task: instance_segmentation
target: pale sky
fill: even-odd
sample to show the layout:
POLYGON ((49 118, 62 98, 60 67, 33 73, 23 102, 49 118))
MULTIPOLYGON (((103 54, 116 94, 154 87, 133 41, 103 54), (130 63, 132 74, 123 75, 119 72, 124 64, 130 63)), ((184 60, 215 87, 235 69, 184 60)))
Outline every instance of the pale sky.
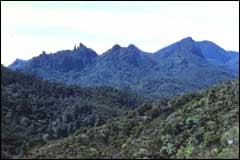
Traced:
POLYGON ((81 43, 101 54, 112 47, 115 43, 124 47, 130 44, 134 44, 142 50, 149 52, 154 52, 170 44, 189 36, 197 41, 206 40, 212 41, 227 50, 239 51, 239 1, 199 2, 59 2, 1 2, 1 64, 8 65, 17 58, 26 60, 39 55, 43 50, 48 53, 66 49, 73 49, 74 45, 81 43))

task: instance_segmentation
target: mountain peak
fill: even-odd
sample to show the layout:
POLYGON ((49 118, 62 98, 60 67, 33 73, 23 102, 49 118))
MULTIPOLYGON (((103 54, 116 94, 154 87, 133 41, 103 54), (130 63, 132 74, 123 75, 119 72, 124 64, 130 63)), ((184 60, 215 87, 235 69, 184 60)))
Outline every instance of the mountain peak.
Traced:
POLYGON ((137 50, 135 49, 139 50, 134 44, 130 44, 127 48, 130 49, 132 49, 137 50))
POLYGON ((26 61, 21 59, 16 58, 15 62, 21 62, 26 61))
POLYGON ((81 43, 79 44, 79 48, 88 48, 86 46, 81 43))
POLYGON ((191 38, 193 37, 187 37, 183 39, 178 42, 188 42, 186 43, 190 42, 194 42, 195 41, 191 38))
POLYGON ((85 49, 83 50, 88 49, 86 46, 81 43, 79 43, 79 46, 74 45, 76 46, 74 46, 74 50, 85 49))
POLYGON ((133 44, 129 44, 128 48, 132 47, 136 47, 135 48, 137 47, 133 44))
POLYGON ((20 59, 17 58, 13 63, 8 66, 10 68, 15 70, 16 69, 20 67, 26 63, 27 61, 20 59))
POLYGON ((117 50, 121 48, 122 47, 118 44, 115 44, 112 48, 113 50, 117 50))
POLYGON ((25 60, 19 59, 18 58, 12 63, 15 64, 25 62, 25 60))
POLYGON ((197 56, 202 58, 205 59, 202 53, 200 48, 196 45, 196 42, 191 38, 193 37, 187 37, 183 39, 170 45, 156 52, 156 55, 160 57, 167 57, 171 55, 178 54, 182 56, 184 55, 185 57, 190 58, 192 54, 193 55, 197 55, 197 56))
POLYGON ((79 47, 76 48, 77 52, 77 53, 81 53, 81 55, 84 55, 88 57, 97 57, 98 56, 97 53, 90 48, 88 48, 84 45, 81 43, 80 42, 79 47))
POLYGON ((133 52, 136 53, 139 52, 137 53, 142 52, 142 51, 133 44, 130 44, 127 48, 129 52, 133 52))

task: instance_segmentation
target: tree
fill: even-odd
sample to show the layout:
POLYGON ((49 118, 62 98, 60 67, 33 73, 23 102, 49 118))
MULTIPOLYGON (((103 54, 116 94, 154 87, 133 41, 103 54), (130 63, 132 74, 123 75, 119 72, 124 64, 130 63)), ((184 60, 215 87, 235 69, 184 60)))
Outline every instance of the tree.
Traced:
POLYGON ((151 119, 154 119, 160 115, 160 108, 158 107, 153 107, 150 112, 151 119))
POLYGON ((152 107, 150 104, 144 103, 142 106, 137 109, 138 112, 140 116, 143 116, 144 115, 146 111, 150 110, 152 107))

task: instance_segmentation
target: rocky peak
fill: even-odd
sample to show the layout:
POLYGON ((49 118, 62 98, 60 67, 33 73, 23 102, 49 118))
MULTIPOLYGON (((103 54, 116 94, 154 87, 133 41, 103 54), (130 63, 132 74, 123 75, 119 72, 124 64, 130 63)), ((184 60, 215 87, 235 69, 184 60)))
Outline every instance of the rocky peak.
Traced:
POLYGON ((80 43, 79 42, 79 46, 74 45, 74 50, 79 50, 82 49, 80 50, 84 49, 82 50, 88 49, 84 44, 80 43))
POLYGON ((86 49, 87 47, 81 43, 79 45, 80 50, 82 48, 86 49))
POLYGON ((79 46, 76 46, 75 44, 74 49, 75 53, 81 53, 81 55, 84 55, 88 57, 97 57, 98 56, 96 52, 91 49, 86 47, 86 46, 81 43, 79 43, 79 46))
POLYGON ((112 48, 112 50, 115 50, 113 51, 118 50, 122 48, 119 44, 115 44, 112 48))
POLYGON ((178 46, 191 47, 195 44, 195 42, 191 37, 187 37, 181 40, 176 43, 177 45, 178 46))
POLYGON ((190 42, 194 42, 195 41, 191 38, 193 37, 188 37, 184 38, 180 41, 190 42))
POLYGON ((127 47, 128 50, 133 51, 140 51, 135 45, 131 44, 127 47))

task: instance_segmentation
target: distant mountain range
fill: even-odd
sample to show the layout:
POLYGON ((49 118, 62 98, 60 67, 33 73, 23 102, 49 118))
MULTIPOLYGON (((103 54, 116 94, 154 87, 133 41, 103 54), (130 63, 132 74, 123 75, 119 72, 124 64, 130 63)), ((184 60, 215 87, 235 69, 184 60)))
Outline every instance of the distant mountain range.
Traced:
POLYGON ((150 53, 144 52, 131 43, 128 47, 122 47, 117 44, 99 56, 96 52, 82 44, 72 50, 67 50, 59 51, 53 54, 47 54, 44 52, 38 56, 27 61, 23 61, 18 59, 8 67, 13 70, 17 70, 41 77, 47 80, 61 82, 68 84, 76 84, 82 86, 109 86, 136 92, 151 98, 162 97, 170 97, 185 92, 194 91, 226 80, 235 79, 239 74, 239 52, 226 51, 212 42, 208 41, 195 42, 191 37, 187 37, 154 53, 150 53))

